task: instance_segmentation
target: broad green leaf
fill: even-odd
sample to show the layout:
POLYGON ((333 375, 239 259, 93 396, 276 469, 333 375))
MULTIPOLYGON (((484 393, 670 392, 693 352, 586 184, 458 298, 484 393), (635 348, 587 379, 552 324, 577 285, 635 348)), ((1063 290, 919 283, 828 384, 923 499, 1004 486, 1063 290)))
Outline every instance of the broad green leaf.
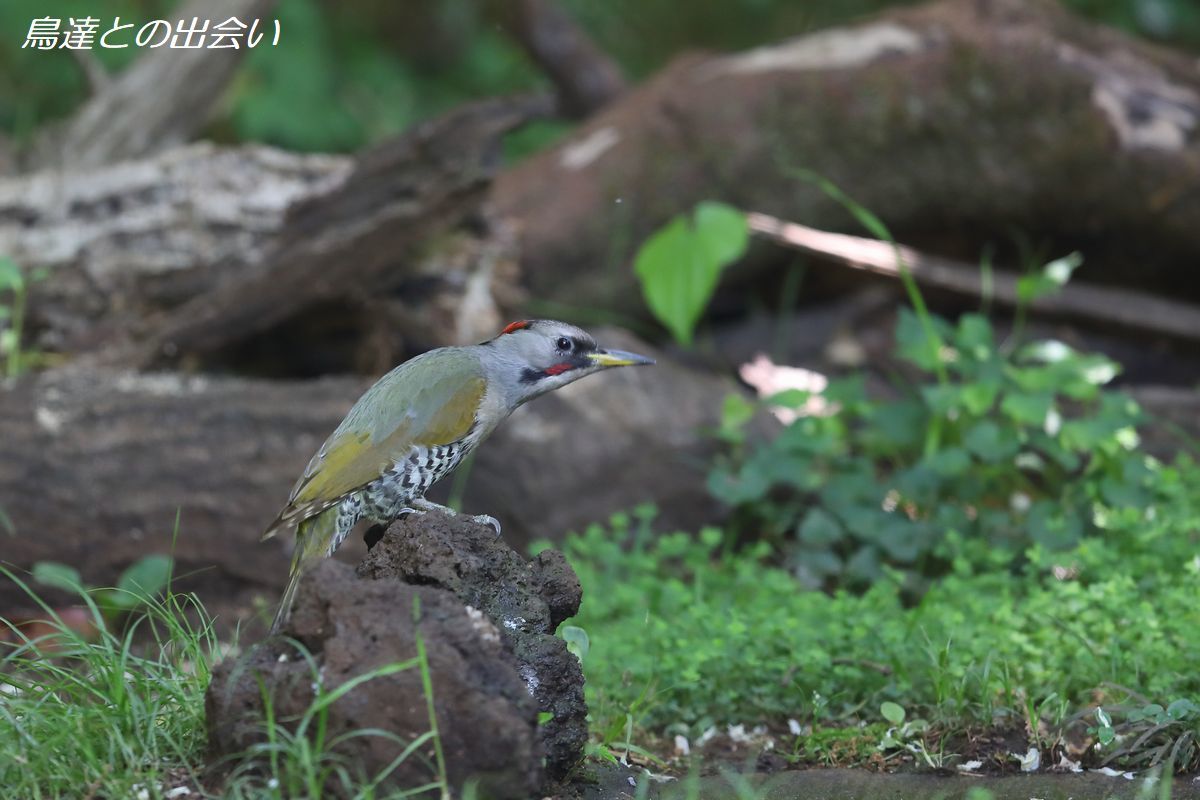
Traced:
POLYGON ((939 416, 944 416, 958 407, 961 401, 961 390, 958 386, 950 384, 934 384, 921 387, 921 393, 931 412, 939 416))
POLYGON ((890 558, 900 562, 909 563, 915 560, 920 554, 924 537, 921 524, 899 515, 892 515, 890 519, 881 526, 878 541, 880 545, 890 558))
POLYGON ((843 563, 841 558, 828 548, 823 547, 815 548, 802 548, 796 557, 797 569, 803 568, 818 576, 837 575, 843 570, 843 563))
POLYGON ((1192 701, 1186 698, 1180 698, 1171 702, 1166 709, 1167 716, 1174 720, 1183 720, 1191 716, 1195 715, 1200 708, 1192 701))
POLYGON ((32 575, 35 581, 45 586, 76 592, 80 591, 83 586, 82 579, 77 569, 68 565, 57 562, 45 561, 35 563, 32 569, 32 575))
POLYGON ((963 474, 970 468, 971 464, 967 451, 958 447, 947 447, 935 453, 926 459, 930 467, 939 475, 946 478, 952 478, 963 474))
POLYGON ((715 287, 715 273, 705 261, 704 254, 684 218, 680 216, 675 218, 651 237, 640 249, 635 260, 635 271, 641 281, 643 294, 651 311, 671 332, 676 340, 684 344, 690 344, 694 327, 704 306, 715 287))
POLYGON ((173 561, 168 555, 152 554, 141 558, 128 567, 120 576, 117 583, 118 595, 124 598, 117 601, 118 605, 136 605, 141 602, 140 598, 155 595, 165 588, 169 580, 173 561))
POLYGON ((877 548, 871 545, 866 545, 859 548, 846 563, 845 571, 848 576, 870 583, 875 581, 881 577, 883 573, 877 548))
POLYGON ((796 409, 803 407, 814 395, 812 391, 792 388, 775 393, 765 399, 769 405, 787 408, 796 409))
MULTIPOLYGON (((924 370, 932 372, 936 369, 942 356, 938 351, 938 343, 929 341, 925 328, 916 314, 908 308, 901 308, 897 320, 895 335, 898 355, 924 370)), ((950 338, 951 328, 945 320, 936 316, 930 316, 930 322, 934 333, 944 341, 950 338)))
POLYGON ((963 386, 961 392, 961 400, 964 408, 972 415, 981 415, 991 409, 999 392, 999 386, 993 381, 976 381, 963 386))
POLYGON ((730 207, 715 203, 702 203, 697 209, 693 220, 679 215, 649 238, 640 249, 635 259, 634 269, 641 282, 643 294, 650 309, 681 344, 691 344, 695 326, 714 291, 721 271, 744 252, 748 239, 748 229, 743 214, 730 207))
POLYGON ((718 431, 721 438, 729 442, 739 443, 744 440, 745 435, 742 429, 753 417, 757 409, 756 405, 738 393, 729 393, 725 397, 723 402, 718 431))
POLYGON ((955 346, 960 350, 979 360, 984 360, 989 356, 994 347, 993 332, 990 324, 982 314, 969 313, 960 316, 954 339, 955 346))
POLYGON ((0 290, 9 290, 7 289, 19 290, 23 288, 25 282, 23 274, 15 261, 7 257, 0 257, 0 290))
POLYGON ((697 205, 695 212, 695 231, 709 258, 721 267, 725 266, 735 261, 744 254, 749 240, 749 231, 745 215, 733 207, 721 203, 706 201, 697 205))
POLYGON ((880 712, 884 719, 893 725, 899 725, 903 723, 906 715, 904 708, 894 702, 886 701, 880 705, 880 712))
POLYGON ((1005 414, 1016 422, 1029 425, 1042 426, 1053 404, 1053 395, 1050 391, 1040 392, 1018 393, 1008 394, 1001 403, 1001 409, 1005 414))
POLYGON ((813 508, 806 515, 797 532, 801 541, 811 545, 824 545, 836 543, 843 537, 844 533, 840 523, 827 512, 819 508, 813 508))
POLYGON ((561 637, 566 641, 568 650, 582 663, 586 658, 590 649, 590 641, 587 633, 582 627, 566 625, 561 628, 560 633, 561 637))
POLYGON ((982 420, 967 430, 963 438, 963 443, 972 454, 986 462, 997 462, 1013 457, 1020 446, 1015 437, 1003 435, 999 426, 993 420, 982 420))

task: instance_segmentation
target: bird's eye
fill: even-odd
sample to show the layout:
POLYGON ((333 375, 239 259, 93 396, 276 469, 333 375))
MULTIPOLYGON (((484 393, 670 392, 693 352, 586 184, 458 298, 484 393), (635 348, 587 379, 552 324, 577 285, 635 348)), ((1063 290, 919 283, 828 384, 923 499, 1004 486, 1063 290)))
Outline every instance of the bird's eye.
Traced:
POLYGON ((567 337, 559 337, 556 342, 556 347, 561 351, 568 352, 572 349, 573 345, 572 341, 567 337))

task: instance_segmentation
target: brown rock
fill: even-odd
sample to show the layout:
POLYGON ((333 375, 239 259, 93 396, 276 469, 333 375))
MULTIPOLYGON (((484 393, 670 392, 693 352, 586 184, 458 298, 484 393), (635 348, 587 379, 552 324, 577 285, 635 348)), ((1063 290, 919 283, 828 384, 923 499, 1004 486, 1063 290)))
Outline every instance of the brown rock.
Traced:
MULTIPOLYGON (((205 700, 210 744, 216 756, 238 755, 263 742, 263 694, 270 696, 275 716, 293 729, 312 702, 318 682, 327 693, 382 666, 415 658, 418 635, 426 648, 439 731, 450 785, 457 788, 470 778, 478 781, 484 797, 528 798, 541 784, 541 748, 537 735, 537 709, 518 671, 517 663, 490 622, 471 615, 451 593, 435 587, 407 585, 393 579, 358 581, 349 566, 330 560, 322 564, 304 580, 287 633, 306 647, 317 670, 298 654, 295 644, 279 637, 255 647, 242 658, 226 661, 216 669, 205 700)), ((367 778, 387 768, 409 742, 430 729, 420 671, 416 667, 364 682, 328 706, 325 741, 338 741, 331 749, 367 778), (370 727, 391 735, 337 737, 370 727)), ((432 750, 428 744, 403 762, 387 777, 385 786, 410 788, 432 781, 432 750)))
POLYGON ((540 711, 553 715, 539 729, 546 756, 546 769, 550 776, 559 780, 578 763, 587 739, 586 708, 583 693, 583 674, 577 658, 567 651, 565 642, 553 635, 560 621, 578 612, 582 592, 577 578, 561 553, 546 550, 531 562, 522 558, 488 527, 461 517, 450 517, 434 513, 394 522, 358 568, 359 577, 403 582, 450 590, 467 606, 488 616, 516 656, 519 673, 540 711))

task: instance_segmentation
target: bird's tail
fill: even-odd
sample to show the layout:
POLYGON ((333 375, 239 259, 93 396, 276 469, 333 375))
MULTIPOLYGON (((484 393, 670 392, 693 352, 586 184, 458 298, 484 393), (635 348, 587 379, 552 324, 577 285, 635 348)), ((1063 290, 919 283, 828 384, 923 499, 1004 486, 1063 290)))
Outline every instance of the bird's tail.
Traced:
POLYGON ((280 604, 270 630, 271 635, 278 634, 289 617, 301 579, 311 567, 327 555, 336 528, 337 512, 336 507, 332 507, 315 516, 302 521, 297 528, 297 537, 287 584, 281 598, 280 604))

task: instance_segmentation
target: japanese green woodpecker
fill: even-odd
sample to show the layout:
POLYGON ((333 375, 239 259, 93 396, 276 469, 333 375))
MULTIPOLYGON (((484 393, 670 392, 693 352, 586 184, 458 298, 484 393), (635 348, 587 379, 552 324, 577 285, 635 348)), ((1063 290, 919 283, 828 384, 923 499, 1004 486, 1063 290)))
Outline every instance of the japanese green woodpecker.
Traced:
MULTIPOLYGON (((630 353, 599 348, 591 336, 577 327, 548 319, 513 322, 492 340, 471 346, 439 348, 419 355, 393 369, 366 391, 310 461, 292 491, 285 508, 262 536, 264 540, 295 525, 298 534, 288 582, 271 631, 275 634, 287 618, 301 576, 317 561, 334 553, 360 518, 384 525, 405 514, 436 510, 453 514, 451 510, 424 499, 425 493, 435 482, 450 472, 518 406, 541 395, 608 367, 654 364, 652 359, 630 353)), ((499 523, 489 516, 474 517, 499 531, 499 523)))

